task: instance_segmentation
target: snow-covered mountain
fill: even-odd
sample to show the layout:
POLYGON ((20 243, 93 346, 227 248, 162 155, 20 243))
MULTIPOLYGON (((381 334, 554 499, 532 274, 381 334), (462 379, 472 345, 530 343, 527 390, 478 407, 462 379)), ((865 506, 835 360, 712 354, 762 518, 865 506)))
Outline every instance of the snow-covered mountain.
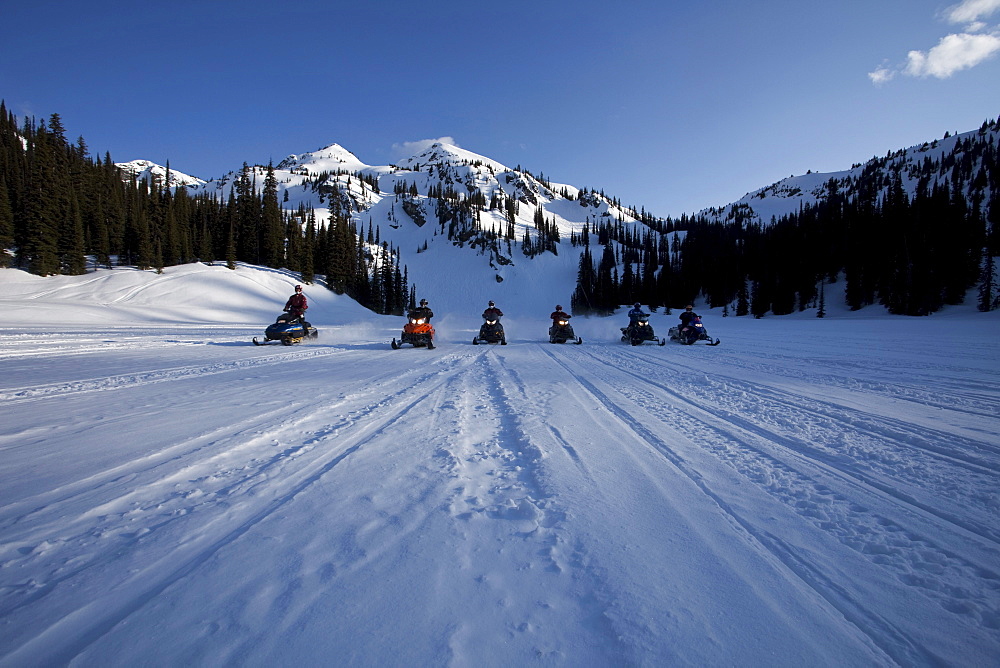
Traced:
MULTIPOLYGON (((127 176, 137 178, 141 180, 162 182, 167 178, 168 168, 146 160, 134 160, 126 163, 116 163, 118 167, 122 169, 127 176)), ((170 169, 169 174, 169 186, 173 188, 184 187, 191 189, 196 189, 206 183, 201 179, 170 169)))
MULTIPOLYGON (((279 200, 286 211, 312 210, 321 225, 328 220, 331 205, 354 220, 360 233, 367 238, 368 231, 399 250, 411 284, 417 286, 423 296, 433 299, 440 294, 450 309, 479 310, 490 299, 509 304, 542 294, 544 303, 568 303, 575 283, 580 252, 567 241, 589 222, 616 221, 637 225, 636 214, 606 196, 565 184, 556 184, 454 145, 437 143, 392 165, 368 166, 338 143, 311 152, 290 155, 274 167, 279 200), (521 249, 525 234, 537 241, 539 214, 562 240, 555 252, 540 253, 529 259, 521 249), (492 231, 511 238, 487 244, 479 230, 492 231), (461 280, 463 291, 440 290, 445 282, 461 280), (482 210, 468 206, 474 200, 482 210)), ((227 198, 241 172, 235 171, 190 188, 191 194, 204 192, 227 198)), ((259 165, 250 167, 250 177, 261 189, 268 169, 259 165)))
MULTIPOLYGON (((581 250, 568 242, 572 236, 605 223, 620 225, 639 235, 663 228, 664 221, 601 193, 551 181, 454 145, 437 143, 392 165, 371 166, 337 143, 309 152, 290 155, 274 167, 279 199, 286 211, 313 211, 318 222, 324 224, 332 208, 355 221, 360 235, 390 244, 399 254, 409 280, 424 296, 447 295, 449 308, 470 309, 491 299, 510 303, 541 292, 546 303, 568 302, 576 281, 581 250), (549 252, 523 252, 525 235, 531 244, 549 243, 549 252), (462 280, 463 292, 441 291, 444 282, 462 280)), ((949 184, 970 198, 980 195, 985 207, 993 193, 980 174, 987 168, 995 174, 1000 134, 1000 123, 991 122, 976 130, 901 150, 840 172, 794 176, 753 192, 733 203, 704 210, 695 215, 708 220, 764 223, 826 199, 833 183, 841 195, 855 196, 862 188, 882 192, 897 177, 907 192, 915 193, 919 185, 949 184)), ((187 186, 192 193, 213 193, 222 200, 228 197, 241 173, 234 171, 211 181, 183 180, 171 169, 172 181, 187 186)), ((268 168, 258 165, 248 168, 257 189, 263 185, 268 168)), ((138 160, 145 171, 161 174, 166 170, 138 160)))
POLYGON ((982 205, 987 205, 994 195, 985 176, 987 172, 997 173, 997 157, 1000 152, 1000 120, 985 123, 977 130, 954 135, 947 133, 943 138, 923 143, 854 165, 850 169, 827 173, 810 172, 803 175, 794 175, 749 193, 737 201, 724 206, 705 209, 698 214, 712 220, 723 221, 740 219, 745 222, 766 224, 775 218, 794 213, 804 206, 814 206, 828 198, 832 182, 841 196, 855 197, 861 188, 867 188, 879 195, 884 194, 892 178, 898 178, 905 193, 912 199, 922 184, 930 190, 939 185, 958 188, 967 200, 972 201, 976 192, 983 192, 982 205))

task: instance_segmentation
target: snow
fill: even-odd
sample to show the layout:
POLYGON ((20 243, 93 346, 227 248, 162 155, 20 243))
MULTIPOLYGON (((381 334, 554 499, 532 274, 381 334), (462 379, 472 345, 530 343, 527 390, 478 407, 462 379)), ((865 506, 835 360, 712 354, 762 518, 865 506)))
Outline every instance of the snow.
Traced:
MULTIPOLYGON (((151 181, 156 178, 161 184, 166 179, 168 171, 166 167, 161 166, 150 161, 141 159, 117 164, 127 174, 140 180, 151 181)), ((171 187, 200 187, 206 185, 203 180, 171 169, 169 173, 171 187)))
MULTIPOLYGON (((623 316, 572 320, 585 344, 556 346, 543 342, 551 291, 504 301, 509 346, 470 345, 479 318, 460 280, 429 293, 439 331, 437 349, 389 349, 403 319, 375 315, 317 285, 306 288, 319 338, 297 347, 251 345, 283 305, 297 279, 285 271, 191 265, 156 272, 119 269, 44 279, 0 268, 0 454, 0 665, 347 665, 556 666, 662 665, 996 665, 1000 650, 1000 353, 1000 317, 965 306, 920 319, 885 316, 879 309, 754 320, 702 313, 721 346, 626 346, 617 339, 623 316)), ((657 313, 650 322, 663 335, 677 316, 657 313)))

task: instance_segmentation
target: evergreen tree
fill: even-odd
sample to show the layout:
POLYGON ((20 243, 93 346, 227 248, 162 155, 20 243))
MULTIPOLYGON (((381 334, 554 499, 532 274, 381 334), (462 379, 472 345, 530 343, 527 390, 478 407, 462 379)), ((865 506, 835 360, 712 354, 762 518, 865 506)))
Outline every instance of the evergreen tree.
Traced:
MULTIPOLYGON (((314 270, 315 263, 314 258, 314 251, 317 239, 316 224, 314 213, 310 212, 306 225, 306 229, 301 248, 301 259, 299 263, 302 283, 311 284, 315 279, 314 270)), ((328 287, 330 285, 328 276, 328 287)))
POLYGON ((736 316, 744 316, 750 314, 750 298, 745 279, 740 286, 737 293, 736 308, 736 316))
POLYGON ((29 174, 25 193, 24 220, 24 236, 20 247, 21 263, 26 263, 32 273, 42 276, 58 274, 60 269, 58 246, 59 230, 57 224, 62 212, 59 205, 62 194, 61 182, 56 177, 58 171, 57 148, 43 124, 34 135, 34 141, 28 144, 28 156, 29 174))
POLYGON ((84 228, 78 198, 75 193, 70 193, 70 205, 66 221, 61 227, 61 231, 59 243, 59 250, 61 273, 69 275, 82 275, 86 272, 85 259, 84 228))
POLYGON ((277 192, 277 182, 274 172, 273 165, 269 163, 267 169, 264 185, 261 220, 261 240, 262 260, 267 266, 276 267, 285 266, 284 244, 285 240, 280 207, 277 192))
POLYGON ((586 314, 594 313, 598 311, 594 296, 596 285, 596 274, 589 246, 585 245, 579 261, 576 287, 571 297, 571 308, 575 313, 586 314))
POLYGON ((983 312, 990 311, 996 308, 1000 295, 997 294, 994 258, 989 249, 984 248, 983 253, 982 271, 979 289, 977 306, 978 310, 983 312))
POLYGON ((11 206, 7 186, 1 174, 0 176, 0 267, 7 267, 9 255, 5 251, 13 246, 13 212, 11 206))

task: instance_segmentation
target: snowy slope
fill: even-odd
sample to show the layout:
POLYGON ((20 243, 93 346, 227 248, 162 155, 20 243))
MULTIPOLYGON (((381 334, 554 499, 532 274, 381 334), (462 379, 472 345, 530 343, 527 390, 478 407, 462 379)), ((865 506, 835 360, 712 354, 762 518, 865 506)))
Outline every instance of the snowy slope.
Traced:
MULTIPOLYGON (((734 203, 701 211, 699 215, 722 221, 729 219, 738 211, 746 221, 767 224, 773 219, 798 212, 802 206, 814 206, 827 198, 827 185, 831 180, 837 183, 841 194, 853 195, 867 173, 869 186, 882 193, 886 191, 889 174, 898 175, 904 191, 911 199, 915 195, 921 177, 927 177, 929 192, 936 185, 946 185, 954 189, 951 170, 945 163, 951 154, 959 163, 964 159, 962 145, 969 140, 980 140, 992 145, 994 153, 1000 148, 1000 124, 993 124, 991 129, 986 128, 954 135, 902 149, 883 157, 876 157, 846 170, 827 173, 810 172, 802 175, 794 175, 749 193, 734 203), (930 175, 921 174, 924 163, 931 163, 930 175), (881 178, 871 178, 875 173, 881 178)), ((963 194, 970 200, 969 183, 965 181, 963 194)), ((972 170, 975 175, 983 165, 980 161, 972 170)), ((992 196, 987 188, 986 197, 992 196)))
MULTIPOLYGON (((423 296, 451 310, 482 310, 487 300, 523 304, 524 295, 537 296, 549 312, 556 303, 568 302, 576 283, 580 251, 568 243, 572 233, 579 234, 587 222, 619 221, 638 226, 630 212, 612 203, 607 197, 563 184, 544 184, 532 175, 456 146, 437 142, 413 156, 385 166, 368 166, 341 145, 334 144, 309 152, 290 155, 274 167, 279 201, 287 212, 312 211, 321 226, 329 220, 329 207, 336 189, 340 210, 354 221, 363 240, 370 228, 400 252, 410 282, 423 296), (438 222, 437 208, 439 199, 432 191, 451 188, 462 198, 479 191, 487 202, 492 200, 517 202, 513 240, 502 243, 496 252, 466 243, 456 244, 438 222), (529 260, 520 249, 525 232, 537 239, 538 232, 533 220, 539 207, 560 232, 559 256, 547 252, 529 260), (407 187, 407 194, 396 194, 399 185, 407 187), (464 290, 451 290, 454 282, 460 282, 464 290)), ((240 173, 232 173, 201 183, 191 193, 206 192, 226 201, 240 173)), ((482 211, 478 225, 483 230, 506 231, 507 221, 503 207, 482 211)), ((268 168, 251 165, 249 176, 259 191, 263 186, 268 168)))
MULTIPOLYGON (((167 168, 147 160, 134 160, 129 162, 116 164, 130 177, 135 177, 139 180, 151 181, 155 178, 161 185, 167 177, 167 168)), ((174 188, 181 187, 186 187, 190 189, 197 189, 205 184, 204 180, 170 169, 170 187, 174 188)))
MULTIPOLYGON (((617 342, 618 319, 574 319, 585 345, 553 346, 544 341, 543 302, 508 308, 508 347, 471 346, 475 313, 437 309, 442 331, 437 350, 389 349, 402 319, 376 316, 316 286, 307 290, 320 337, 309 345, 256 347, 249 343, 282 305, 296 279, 282 272, 189 265, 155 273, 121 269, 45 279, 0 269, 0 360, 0 665, 452 665, 456 666, 753 665, 992 665, 1000 654, 1000 358, 996 351, 1000 317, 955 307, 928 318, 887 317, 872 309, 820 319, 800 315, 759 320, 705 316, 721 347, 630 347, 617 342)), ((657 314, 652 323, 662 333, 675 317, 657 314)))
MULTIPOLYGON (((640 235, 650 232, 637 212, 604 195, 565 184, 554 184, 519 167, 513 168, 458 146, 438 142, 392 165, 369 166, 338 143, 309 152, 290 155, 274 167, 279 200, 287 212, 312 211, 321 226, 328 220, 330 204, 354 222, 363 240, 369 231, 398 251, 410 285, 416 286, 421 295, 451 310, 469 311, 483 307, 488 299, 524 307, 526 295, 536 296, 549 310, 557 303, 567 303, 576 285, 580 249, 567 242, 588 224, 593 228, 602 223, 622 224, 640 235), (477 212, 473 232, 508 232, 507 204, 516 203, 512 239, 493 248, 477 245, 475 237, 458 243, 439 219, 438 207, 443 200, 454 210, 457 202, 477 195, 491 206, 477 212), (546 251, 529 259, 520 249, 525 234, 539 238, 535 220, 539 213, 559 230, 558 256, 546 251), (462 290, 449 289, 454 282, 461 282, 462 290), (442 191, 450 190, 455 198, 442 197, 442 191)), ((836 181, 842 194, 851 195, 863 183, 876 189, 886 187, 888 173, 900 176, 904 190, 913 196, 925 168, 935 172, 928 183, 953 183, 950 162, 963 160, 962 149, 972 139, 1000 148, 1000 124, 992 123, 973 131, 914 146, 839 172, 793 176, 745 195, 738 202, 701 211, 697 216, 720 221, 767 222, 823 200, 829 181, 836 181)), ((181 181, 195 192, 210 193, 225 202, 240 175, 232 172, 212 181, 181 181)), ((249 167, 249 176, 259 191, 263 186, 267 169, 259 165, 249 167)), ((129 168, 164 174, 164 168, 136 160, 129 168)), ((970 173, 977 174, 981 164, 975 164, 970 173)))

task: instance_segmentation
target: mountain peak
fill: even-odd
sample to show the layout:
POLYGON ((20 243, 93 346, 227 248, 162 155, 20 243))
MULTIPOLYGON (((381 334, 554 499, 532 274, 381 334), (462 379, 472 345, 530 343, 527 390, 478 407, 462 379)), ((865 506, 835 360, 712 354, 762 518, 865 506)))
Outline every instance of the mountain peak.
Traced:
POLYGON ((481 164, 489 167, 495 171, 510 171, 509 168, 498 162, 484 156, 462 148, 455 145, 442 142, 436 142, 414 155, 398 162, 395 166, 402 169, 412 169, 417 165, 440 164, 446 163, 453 164, 481 164))
POLYGON ((337 143, 333 143, 316 151, 289 155, 276 166, 277 169, 292 170, 307 164, 318 171, 328 171, 332 172, 341 171, 354 172, 369 167, 352 153, 337 143))
MULTIPOLYGON (((119 168, 132 177, 142 180, 151 181, 155 179, 161 182, 166 178, 167 168, 151 161, 139 159, 124 163, 116 163, 119 168)), ((175 188, 181 186, 195 188, 205 184, 204 180, 170 169, 170 182, 167 186, 175 188)))

